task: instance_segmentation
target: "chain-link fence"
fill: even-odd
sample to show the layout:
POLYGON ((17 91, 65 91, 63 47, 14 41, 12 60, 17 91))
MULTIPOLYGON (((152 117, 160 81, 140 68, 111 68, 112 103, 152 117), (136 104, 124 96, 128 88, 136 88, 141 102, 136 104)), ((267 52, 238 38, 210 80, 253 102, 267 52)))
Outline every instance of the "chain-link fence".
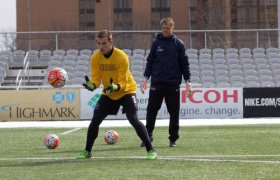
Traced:
MULTIPOLYGON (((238 48, 246 47, 251 48, 260 47, 264 48, 273 47, 279 47, 279 29, 245 29, 243 30, 176 30, 175 34, 185 42, 187 48, 194 48, 198 49, 203 48, 207 48, 211 49, 218 48, 238 48)), ((39 51, 45 49, 53 50, 58 49, 65 49, 63 50, 72 49, 95 49, 97 48, 95 40, 96 31, 53 31, 51 32, 29 32, 7 33, 0 33, 0 50, 10 50, 12 51, 16 49, 27 50, 33 49, 39 51)), ((155 35, 161 31, 112 31, 115 46, 122 49, 134 49, 138 48, 145 49, 149 49, 155 35)))

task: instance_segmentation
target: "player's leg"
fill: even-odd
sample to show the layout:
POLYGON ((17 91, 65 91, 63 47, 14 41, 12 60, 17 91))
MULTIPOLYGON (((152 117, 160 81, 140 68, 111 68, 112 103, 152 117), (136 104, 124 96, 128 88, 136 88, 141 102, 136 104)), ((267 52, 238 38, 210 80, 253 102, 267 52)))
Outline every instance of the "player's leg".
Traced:
POLYGON ((98 137, 99 127, 102 121, 106 118, 107 114, 105 112, 99 111, 94 111, 94 114, 91 122, 88 128, 87 134, 87 138, 85 150, 86 150, 91 153, 92 147, 96 138, 98 137))
POLYGON ((88 128, 87 134, 86 145, 84 151, 81 152, 77 158, 78 159, 86 159, 91 157, 92 155, 91 153, 94 142, 97 137, 98 137, 99 127, 102 121, 106 118, 107 114, 106 114, 103 112, 99 111, 95 111, 92 119, 90 124, 88 128))
POLYGON ((91 157, 91 153, 94 142, 97 137, 98 137, 99 127, 102 122, 106 117, 108 115, 108 111, 105 109, 108 109, 107 104, 109 104, 107 98, 103 96, 101 96, 96 105, 94 112, 94 114, 88 128, 87 135, 86 146, 83 152, 81 152, 77 159, 86 159, 91 157))
POLYGON ((147 151, 149 151, 153 149, 151 142, 146 129, 143 123, 138 119, 137 113, 136 111, 134 112, 127 112, 126 114, 127 118, 132 126, 133 126, 137 134, 144 144, 145 144, 147 151))
POLYGON ((130 94, 123 97, 122 102, 123 107, 125 111, 127 118, 132 126, 133 126, 137 134, 144 144, 145 144, 147 152, 148 152, 147 157, 149 159, 155 159, 157 155, 152 145, 146 129, 144 125, 138 118, 137 112, 137 108, 136 95, 134 94, 130 94))
POLYGON ((152 84, 150 88, 149 95, 147 110, 146 119, 146 128, 151 139, 152 141, 153 131, 155 126, 156 118, 157 115, 159 110, 161 107, 163 100, 164 96, 163 95, 163 90, 162 86, 156 86, 152 84))
POLYGON ((166 88, 166 93, 165 100, 167 108, 168 111, 170 115, 169 128, 169 134, 170 146, 172 147, 176 146, 175 142, 179 137, 179 120, 180 102, 180 87, 178 86, 170 86, 166 88))

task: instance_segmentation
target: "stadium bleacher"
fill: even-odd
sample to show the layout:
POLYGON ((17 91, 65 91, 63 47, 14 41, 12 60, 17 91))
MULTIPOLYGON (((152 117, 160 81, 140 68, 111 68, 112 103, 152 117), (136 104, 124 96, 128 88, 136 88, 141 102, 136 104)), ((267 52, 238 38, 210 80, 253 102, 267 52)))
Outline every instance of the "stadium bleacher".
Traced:
MULTIPOLYGON (((221 48, 210 49, 206 48, 198 49, 187 49, 185 53, 189 56, 190 70, 192 75, 191 79, 195 87, 276 87, 280 87, 280 57, 278 48, 270 47, 268 48, 256 48, 252 49, 248 48, 229 48, 225 49, 221 48)), ((34 50, 25 51, 17 50, 13 52, 7 51, 0 52, 0 83, 2 86, 15 84, 15 78, 19 70, 24 68, 23 62, 25 58, 29 62, 28 73, 29 77, 28 79, 29 85, 35 84, 38 85, 47 84, 46 75, 49 70, 54 67, 63 67, 68 73, 69 77, 68 84, 74 85, 83 82, 84 76, 89 74, 89 61, 90 57, 94 51, 87 49, 78 50, 73 49, 64 50, 60 49, 55 51, 45 50, 38 51, 34 50)), ((130 62, 130 69, 137 83, 140 83, 146 63, 146 59, 150 51, 149 49, 122 49, 128 55, 130 62)))

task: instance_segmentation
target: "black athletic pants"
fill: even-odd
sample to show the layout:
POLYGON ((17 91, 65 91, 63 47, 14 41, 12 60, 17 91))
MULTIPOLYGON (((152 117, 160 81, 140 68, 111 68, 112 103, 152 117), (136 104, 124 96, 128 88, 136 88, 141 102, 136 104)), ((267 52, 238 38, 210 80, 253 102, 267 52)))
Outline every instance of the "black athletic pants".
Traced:
POLYGON ((141 121, 139 121, 137 114, 137 108, 136 95, 134 94, 128 94, 118 100, 112 100, 106 96, 102 95, 100 99, 98 100, 91 123, 90 123, 87 134, 87 140, 85 149, 89 152, 91 152, 95 139, 98 137, 99 127, 103 120, 109 115, 113 114, 117 114, 118 111, 120 106, 123 106, 123 112, 126 113, 127 118, 130 123, 134 128, 137 134, 144 143, 145 143, 147 151, 153 150, 153 148, 146 129, 144 125, 141 121))
POLYGON ((173 85, 151 84, 147 109, 146 124, 146 128, 150 137, 154 136, 153 135, 153 131, 155 126, 156 118, 158 112, 161 107, 163 100, 165 100, 167 108, 168 111, 170 115, 169 128, 169 140, 175 142, 179 137, 179 122, 180 100, 180 89, 179 85, 173 85))

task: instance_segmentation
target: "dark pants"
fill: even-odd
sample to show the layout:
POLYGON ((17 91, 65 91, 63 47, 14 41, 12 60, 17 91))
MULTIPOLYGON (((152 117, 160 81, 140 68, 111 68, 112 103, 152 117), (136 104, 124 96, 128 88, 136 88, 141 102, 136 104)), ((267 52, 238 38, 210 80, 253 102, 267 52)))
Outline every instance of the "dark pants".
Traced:
POLYGON ((158 112, 161 107, 163 101, 165 98, 167 109, 170 115, 169 128, 169 140, 175 142, 179 137, 179 122, 180 100, 180 87, 177 85, 159 85, 151 84, 147 109, 146 124, 146 128, 150 137, 154 136, 153 135, 153 131, 155 126, 156 118, 158 112))
POLYGON ((143 123, 138 119, 137 112, 136 98, 135 94, 129 94, 125 96, 118 100, 112 100, 106 96, 102 95, 100 99, 99 99, 95 108, 93 117, 88 129, 87 136, 87 140, 85 149, 89 152, 91 152, 95 139, 98 137, 99 127, 102 122, 107 116, 108 115, 117 114, 118 111, 120 106, 123 106, 123 113, 126 113, 127 118, 130 123, 134 128, 137 134, 144 143, 145 143, 147 151, 149 151, 153 149, 152 145, 149 138, 147 131, 143 123))

